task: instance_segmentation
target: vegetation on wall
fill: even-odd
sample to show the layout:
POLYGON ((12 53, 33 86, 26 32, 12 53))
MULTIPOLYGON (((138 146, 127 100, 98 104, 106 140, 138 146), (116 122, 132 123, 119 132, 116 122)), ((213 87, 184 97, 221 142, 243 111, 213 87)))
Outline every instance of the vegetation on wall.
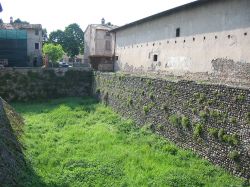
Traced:
POLYGON ((120 95, 117 97, 109 97, 109 104, 126 117, 134 119, 140 123, 149 122, 157 132, 178 144, 188 148, 194 149, 202 155, 208 157, 213 162, 218 163, 229 169, 231 172, 246 176, 250 176, 249 170, 250 160, 244 147, 246 140, 249 135, 239 129, 246 128, 246 124, 250 124, 250 116, 248 113, 249 101, 248 96, 250 91, 242 89, 236 89, 224 86, 214 85, 203 85, 188 81, 173 82, 169 81, 150 78, 131 76, 111 74, 98 74, 97 72, 95 79, 96 88, 112 90, 120 95), (233 149, 238 150, 242 150, 236 164, 235 159, 231 159, 229 154, 233 149), (134 105, 126 105, 130 108, 123 107, 123 103, 128 103, 132 100, 134 105), (203 150, 209 150, 207 153, 203 150))

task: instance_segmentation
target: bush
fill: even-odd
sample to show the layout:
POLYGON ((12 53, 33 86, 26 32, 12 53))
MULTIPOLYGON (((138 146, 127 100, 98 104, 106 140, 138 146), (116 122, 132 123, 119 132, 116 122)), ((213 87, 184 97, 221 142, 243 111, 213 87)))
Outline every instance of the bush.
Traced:
POLYGON ((169 122, 173 125, 177 127, 180 126, 181 122, 181 118, 177 115, 174 114, 169 117, 169 122))
POLYGON ((163 105, 162 107, 162 111, 163 109, 166 113, 169 109, 167 105, 163 105))
POLYGON ((239 152, 237 151, 231 151, 228 155, 229 158, 235 161, 238 161, 240 156, 239 152))
POLYGON ((221 140, 223 140, 223 137, 225 133, 224 129, 221 128, 218 133, 218 138, 221 140))
POLYGON ((230 122, 233 124, 236 124, 237 123, 237 119, 235 117, 231 117, 233 118, 230 118, 230 122))
POLYGON ((148 106, 143 106, 143 110, 145 114, 149 114, 148 113, 150 109, 148 106))
POLYGON ((154 98, 154 94, 152 93, 150 93, 149 97, 152 101, 154 98))
POLYGON ((184 128, 189 128, 190 126, 190 122, 189 118, 188 118, 184 116, 183 118, 182 116, 181 123, 184 128))
POLYGON ((232 134, 234 135, 223 135, 223 141, 232 145, 238 145, 239 143, 239 139, 237 134, 232 134))
POLYGON ((236 101, 238 101, 242 102, 246 100, 246 98, 245 94, 242 93, 236 97, 236 101))
POLYGON ((127 102, 129 103, 127 103, 129 107, 131 105, 133 104, 133 101, 131 97, 129 97, 127 102))
POLYGON ((208 134, 213 137, 215 138, 219 138, 218 137, 219 130, 216 128, 209 128, 208 130, 208 134))
POLYGON ((203 125, 199 123, 197 123, 194 127, 194 137, 196 138, 200 137, 203 129, 203 125))
POLYGON ((202 121, 206 122, 208 118, 208 114, 206 112, 202 111, 200 111, 199 115, 202 121))

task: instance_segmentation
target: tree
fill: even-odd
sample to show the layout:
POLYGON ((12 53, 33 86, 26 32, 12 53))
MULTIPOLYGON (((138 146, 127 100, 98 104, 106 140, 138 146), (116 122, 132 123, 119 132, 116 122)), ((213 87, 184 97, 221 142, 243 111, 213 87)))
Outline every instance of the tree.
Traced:
POLYGON ((22 21, 22 20, 18 18, 19 19, 16 19, 13 23, 24 24, 28 24, 30 23, 26 21, 22 21))
POLYGON ((66 39, 69 41, 71 41, 72 49, 68 46, 69 49, 68 50, 69 56, 74 57, 80 53, 83 53, 84 49, 84 33, 78 24, 74 23, 75 24, 70 24, 70 25, 66 27, 64 32, 65 32, 66 39))
POLYGON ((61 45, 57 45, 49 43, 50 44, 45 44, 43 47, 43 51, 44 55, 48 55, 49 60, 52 62, 52 65, 62 58, 62 57, 64 53, 63 49, 61 45))
POLYGON ((42 29, 43 45, 48 41, 47 30, 45 27, 44 29, 42 29))
POLYGON ((65 35, 63 31, 59 30, 55 31, 54 31, 49 34, 49 37, 48 42, 51 43, 55 44, 59 44, 64 48, 65 35))
POLYGON ((78 24, 74 23, 75 24, 70 24, 70 25, 66 27, 64 31, 60 30, 54 31, 50 33, 48 41, 50 43, 56 44, 60 44, 63 48, 63 49, 67 54, 69 57, 74 58, 79 54, 83 54, 84 48, 84 33, 78 24))

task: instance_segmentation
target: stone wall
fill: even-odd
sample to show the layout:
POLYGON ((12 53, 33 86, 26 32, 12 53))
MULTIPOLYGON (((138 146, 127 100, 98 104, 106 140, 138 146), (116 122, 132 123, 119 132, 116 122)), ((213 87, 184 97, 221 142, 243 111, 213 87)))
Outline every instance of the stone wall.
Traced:
POLYGON ((70 69, 58 68, 59 69, 23 68, 17 68, 19 69, 12 68, 7 69, 0 69, 0 96, 4 99, 8 101, 14 101, 12 100, 22 101, 35 100, 61 97, 76 96, 85 96, 90 95, 92 75, 92 72, 88 69, 81 68, 73 69, 75 68, 70 69))
POLYGON ((221 166, 238 176, 250 179, 250 93, 249 89, 242 89, 225 86, 217 85, 200 84, 189 81, 180 81, 176 82, 159 79, 131 76, 123 74, 105 73, 96 73, 93 82, 93 93, 104 102, 112 107, 124 117, 133 119, 137 124, 142 125, 148 124, 155 132, 164 136, 181 147, 191 149, 203 157, 209 160, 213 163, 221 166))

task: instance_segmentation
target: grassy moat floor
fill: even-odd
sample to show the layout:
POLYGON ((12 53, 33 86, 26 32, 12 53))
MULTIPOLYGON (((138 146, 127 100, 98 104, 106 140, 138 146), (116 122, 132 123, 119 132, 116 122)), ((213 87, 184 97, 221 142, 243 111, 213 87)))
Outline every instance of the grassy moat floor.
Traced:
POLYGON ((28 173, 19 181, 21 186, 29 187, 46 186, 70 186, 80 187, 85 186, 169 186, 176 187, 189 186, 209 186, 213 187, 236 186, 242 186, 244 181, 229 174, 225 171, 200 158, 193 153, 189 151, 182 150, 166 140, 152 133, 145 127, 140 129, 135 126, 132 121, 124 120, 110 109, 90 98, 65 98, 39 103, 13 103, 14 108, 21 113, 25 120, 24 133, 21 140, 24 146, 24 153, 27 160, 40 180, 28 173))

